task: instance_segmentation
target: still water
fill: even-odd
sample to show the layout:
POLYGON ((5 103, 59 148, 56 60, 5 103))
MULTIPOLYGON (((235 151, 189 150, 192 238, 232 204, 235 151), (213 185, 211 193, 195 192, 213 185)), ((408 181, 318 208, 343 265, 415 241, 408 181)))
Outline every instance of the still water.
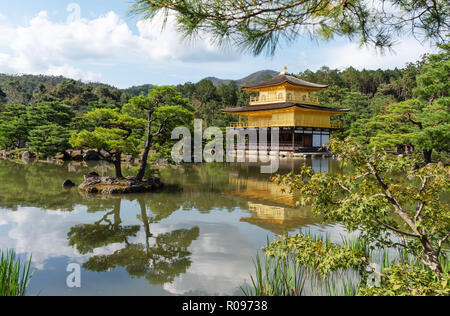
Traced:
MULTIPOLYGON (((302 229, 331 233, 331 237, 340 235, 342 229, 339 225, 322 223, 320 219, 313 217, 309 208, 296 206, 296 196, 269 181, 270 175, 260 173, 260 166, 248 164, 193 164, 159 169, 161 179, 167 186, 162 192, 134 195, 104 197, 83 195, 76 188, 64 189, 61 185, 66 178, 81 184, 84 173, 95 170, 102 175, 112 175, 113 171, 108 165, 79 163, 62 164, 38 163, 21 164, 0 159, 0 249, 12 248, 22 257, 32 254, 32 266, 35 271, 27 295, 243 295, 241 287, 250 284, 250 275, 254 270, 253 260, 260 249, 277 234, 297 232, 302 229), (66 280, 70 272, 65 271, 71 262, 81 265, 81 288, 68 288, 66 280)), ((317 171, 334 172, 339 164, 331 158, 301 160, 285 159, 280 162, 280 173, 294 171, 305 162, 317 171)), ((125 172, 135 172, 132 165, 125 172)))

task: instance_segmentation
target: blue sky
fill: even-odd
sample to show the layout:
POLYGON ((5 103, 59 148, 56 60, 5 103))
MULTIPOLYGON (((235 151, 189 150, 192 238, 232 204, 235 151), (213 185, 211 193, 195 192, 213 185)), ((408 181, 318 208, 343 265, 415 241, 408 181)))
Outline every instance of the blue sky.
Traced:
POLYGON ((387 53, 383 56, 370 49, 360 48, 355 44, 343 39, 338 39, 327 42, 312 42, 308 39, 299 39, 294 45, 283 45, 273 57, 260 56, 256 57, 248 54, 240 54, 238 50, 231 47, 226 49, 214 47, 206 36, 190 43, 182 42, 179 35, 171 24, 162 32, 159 22, 144 22, 128 14, 130 0, 103 0, 85 1, 47 0, 43 1, 29 0, 1 0, 0 5, 0 73, 23 73, 61 75, 87 81, 99 81, 111 84, 121 88, 147 83, 163 85, 198 81, 205 77, 214 76, 225 79, 239 79, 253 72, 265 69, 282 70, 283 66, 287 66, 289 71, 297 73, 306 69, 316 70, 324 65, 341 69, 351 66, 360 69, 364 68, 369 69, 403 67, 406 62, 416 61, 422 54, 433 51, 428 45, 422 45, 412 38, 402 38, 394 49, 395 53, 387 53))

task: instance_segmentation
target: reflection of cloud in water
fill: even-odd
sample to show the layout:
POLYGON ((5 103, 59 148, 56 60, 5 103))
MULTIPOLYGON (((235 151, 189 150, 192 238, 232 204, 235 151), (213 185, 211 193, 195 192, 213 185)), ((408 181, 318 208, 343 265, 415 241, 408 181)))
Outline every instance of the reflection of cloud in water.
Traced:
POLYGON ((11 226, 7 234, 0 234, 0 248, 14 248, 17 254, 32 254, 32 261, 36 269, 43 269, 45 263, 49 258, 65 256, 72 258, 75 261, 81 262, 84 257, 79 255, 75 249, 68 245, 67 240, 67 232, 73 225, 77 223, 72 214, 58 211, 43 211, 39 209, 27 207, 24 207, 15 212, 5 211, 0 213, 0 222, 11 226))
MULTIPOLYGON (((76 216, 81 213, 85 221, 86 219, 86 213, 82 210, 77 210, 73 212, 49 211, 28 207, 23 207, 14 212, 6 211, 0 212, 0 225, 8 225, 7 229, 7 233, 0 234, 0 249, 15 249, 17 254, 32 254, 32 262, 34 267, 39 270, 43 270, 46 262, 50 259, 61 257, 67 257, 72 262, 82 263, 86 261, 93 255, 104 255, 109 254, 124 247, 123 243, 114 243, 101 247, 95 248, 93 252, 86 255, 82 255, 77 251, 75 247, 70 246, 67 239, 67 233, 71 227, 80 224, 80 218, 76 216)), ((99 215, 91 214, 92 218, 96 219, 99 215)))
POLYGON ((199 224, 201 233, 199 238, 193 242, 190 248, 192 264, 186 273, 176 278, 173 283, 164 285, 164 289, 174 294, 190 294, 195 288, 195 294, 208 295, 235 295, 242 294, 239 287, 243 284, 243 280, 249 279, 250 274, 253 273, 252 258, 256 255, 255 251, 250 242, 236 227, 225 224, 199 224))

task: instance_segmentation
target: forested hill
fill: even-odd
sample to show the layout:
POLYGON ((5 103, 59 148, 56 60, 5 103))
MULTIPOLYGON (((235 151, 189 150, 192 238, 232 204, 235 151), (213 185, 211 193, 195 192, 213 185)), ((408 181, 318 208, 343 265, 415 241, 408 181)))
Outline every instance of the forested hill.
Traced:
POLYGON ((271 70, 262 70, 249 75, 249 76, 237 80, 225 79, 221 79, 214 77, 208 77, 204 79, 212 82, 214 86, 218 87, 222 84, 228 84, 231 82, 233 82, 239 87, 244 84, 249 83, 255 83, 272 77, 278 74, 278 72, 271 70))
MULTIPOLYGON (((392 102, 408 100, 413 97, 413 90, 416 86, 416 77, 420 70, 423 60, 416 63, 409 63, 403 69, 383 70, 358 70, 351 67, 341 70, 324 67, 316 71, 306 70, 294 75, 311 82, 329 84, 329 88, 317 94, 321 104, 327 106, 352 108, 353 114, 347 115, 345 125, 347 133, 351 124, 363 113, 371 115, 378 112, 381 107, 392 102)), ((110 85, 99 83, 86 83, 58 76, 30 75, 8 75, 0 74, 0 108, 6 104, 12 104, 35 105, 41 102, 50 101, 59 101, 71 106, 76 112, 84 112, 97 107, 112 106, 120 109, 131 97, 146 93, 154 86, 150 84, 135 86, 125 89, 118 89, 110 85)), ((225 126, 231 118, 221 113, 220 109, 227 107, 242 106, 247 104, 249 100, 249 95, 240 89, 241 84, 262 81, 279 73, 272 70, 261 70, 239 80, 224 80, 213 77, 203 79, 197 83, 187 83, 177 85, 177 89, 194 107, 196 111, 196 117, 204 119, 207 124, 216 124, 216 126, 225 126)))
MULTIPOLYGON (((8 86, 13 86, 17 89, 18 87, 24 94, 32 95, 33 91, 41 84, 42 84, 48 87, 54 87, 62 82, 67 80, 71 80, 65 77, 61 76, 35 75, 26 74, 18 75, 0 74, 0 87, 6 94, 8 89, 9 90, 8 86)), ((85 83, 81 81, 73 80, 78 86, 90 85, 94 89, 100 86, 110 88, 108 89, 113 89, 114 87, 110 85, 102 83, 97 82, 93 82, 85 83)))
MULTIPOLYGON (((402 69, 372 70, 358 70, 352 67, 343 70, 324 67, 315 71, 305 70, 293 75, 311 82, 327 84, 328 88, 314 93, 322 106, 351 109, 350 113, 333 117, 342 123, 342 129, 334 131, 332 135, 342 138, 350 135, 359 139, 364 143, 378 142, 388 150, 402 145, 407 151, 412 147, 426 150, 428 161, 431 156, 431 149, 441 150, 449 148, 450 130, 448 120, 449 93, 448 78, 448 57, 450 53, 450 46, 443 46, 440 53, 426 57, 414 63, 408 63, 402 69), (417 138, 413 143, 411 136, 420 128, 417 138), (398 123, 398 131, 392 131, 398 123)), ((0 149, 13 148, 45 136, 50 132, 56 135, 70 135, 71 129, 81 127, 80 118, 97 109, 108 109, 119 112, 133 105, 141 96, 130 102, 131 97, 147 92, 151 85, 137 86, 121 90, 111 86, 98 83, 85 83, 61 77, 35 76, 26 75, 20 76, 0 75, 0 149), (65 119, 56 127, 47 121, 58 113, 64 118, 70 117, 70 123, 65 119), (26 126, 27 121, 35 125, 26 126)), ((225 108, 249 105, 250 96, 247 91, 240 89, 239 85, 244 82, 259 81, 276 74, 275 72, 260 71, 240 80, 225 82, 216 87, 210 79, 204 79, 196 83, 188 82, 170 88, 178 94, 177 99, 183 98, 194 118, 202 119, 206 126, 226 127, 238 118, 220 111, 225 108)))

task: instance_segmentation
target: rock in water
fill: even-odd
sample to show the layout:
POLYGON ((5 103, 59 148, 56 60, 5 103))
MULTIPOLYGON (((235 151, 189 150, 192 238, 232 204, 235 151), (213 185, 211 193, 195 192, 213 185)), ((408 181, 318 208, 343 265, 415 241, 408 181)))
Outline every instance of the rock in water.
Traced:
POLYGON ((86 173, 84 176, 84 178, 85 180, 91 178, 95 178, 99 177, 99 174, 96 172, 88 172, 90 173, 86 173))
POLYGON ((55 158, 61 160, 66 161, 70 161, 72 158, 70 153, 66 151, 62 152, 60 152, 55 155, 55 158))
POLYGON ((22 154, 21 159, 26 160, 27 160, 34 157, 33 153, 32 153, 29 151, 24 151, 22 154))
POLYGON ((64 187, 71 187, 75 186, 75 182, 74 184, 70 179, 68 179, 64 181, 63 186, 64 187))
POLYGON ((83 156, 79 154, 78 155, 74 155, 72 158, 73 161, 81 161, 83 160, 83 156))

